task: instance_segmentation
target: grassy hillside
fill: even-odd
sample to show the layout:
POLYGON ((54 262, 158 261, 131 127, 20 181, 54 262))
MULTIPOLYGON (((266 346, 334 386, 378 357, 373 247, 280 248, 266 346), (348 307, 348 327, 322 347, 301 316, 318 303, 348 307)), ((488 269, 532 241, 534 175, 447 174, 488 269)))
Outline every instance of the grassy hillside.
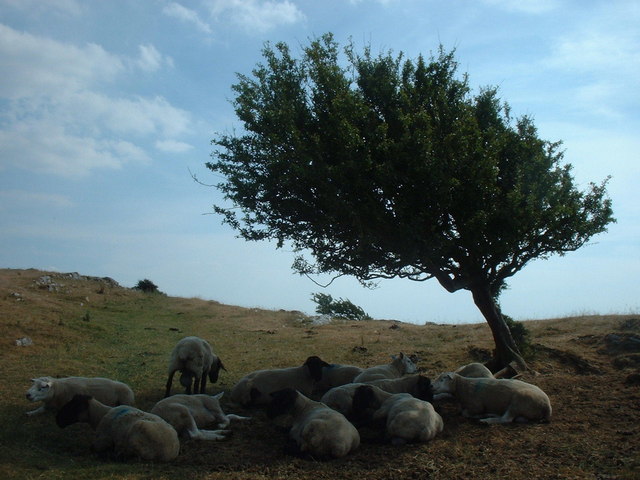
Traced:
MULTIPOLYGON (((640 467, 640 387, 637 380, 640 353, 625 349, 625 341, 640 336, 640 318, 632 316, 598 316, 525 322, 538 351, 529 364, 539 373, 523 377, 548 392, 554 410, 551 424, 487 426, 461 418, 454 403, 437 405, 445 421, 445 432, 429 444, 391 447, 373 431, 363 431, 363 443, 358 452, 340 460, 317 462, 286 456, 282 450, 287 434, 257 411, 250 422, 232 424, 233 435, 224 442, 183 441, 181 455, 171 464, 117 463, 100 460, 89 449, 92 433, 88 425, 78 424, 59 430, 51 414, 28 418, 24 413, 37 407, 24 398, 33 376, 105 376, 127 382, 136 393, 138 407, 148 409, 162 397, 169 354, 176 341, 189 334, 208 339, 228 369, 208 392, 229 391, 238 379, 255 369, 299 365, 312 353, 330 362, 369 366, 388 362, 389 355, 400 351, 420 356, 419 368, 431 377, 476 359, 493 346, 486 324, 420 326, 389 321, 341 322, 316 327, 300 312, 247 309, 202 300, 150 295, 120 287, 110 280, 29 270, 0 270, 0 355, 1 363, 0 415, 4 424, 0 434, 0 478, 85 479, 230 479, 445 478, 475 479, 498 478, 572 478, 585 479, 638 478, 640 467), (32 338, 32 346, 16 346, 16 339, 32 338)), ((245 413, 223 403, 228 413, 245 413)))

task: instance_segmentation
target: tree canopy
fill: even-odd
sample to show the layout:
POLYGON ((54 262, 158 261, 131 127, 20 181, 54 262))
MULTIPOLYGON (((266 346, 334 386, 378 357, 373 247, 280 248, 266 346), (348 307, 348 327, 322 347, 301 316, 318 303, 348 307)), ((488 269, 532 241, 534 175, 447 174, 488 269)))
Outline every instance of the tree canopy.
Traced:
POLYGON ((280 247, 287 241, 302 253, 293 264, 299 273, 351 275, 365 283, 382 278, 406 278, 419 281, 435 278, 447 291, 469 290, 493 331, 501 364, 517 354, 494 301, 508 279, 532 260, 577 250, 613 221, 611 201, 606 194, 607 179, 582 191, 574 184, 570 164, 563 164, 561 144, 540 139, 531 116, 513 117, 494 86, 472 93, 467 74, 459 74, 455 54, 440 47, 437 54, 412 60, 391 52, 373 55, 368 46, 359 54, 351 43, 341 50, 331 33, 310 41, 297 60, 285 43, 265 44, 262 58, 250 75, 238 74, 233 104, 243 130, 219 135, 212 142, 217 148, 207 166, 225 178, 217 186, 234 206, 213 207, 246 240, 276 239, 280 247))

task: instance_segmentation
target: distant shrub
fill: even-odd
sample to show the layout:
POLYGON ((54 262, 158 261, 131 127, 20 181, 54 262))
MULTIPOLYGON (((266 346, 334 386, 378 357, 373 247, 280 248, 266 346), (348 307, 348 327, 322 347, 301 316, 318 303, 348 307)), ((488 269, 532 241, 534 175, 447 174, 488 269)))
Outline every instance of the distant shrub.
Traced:
POLYGON ((158 288, 151 280, 145 279, 144 280, 140 280, 135 287, 132 287, 136 290, 139 290, 145 293, 161 293, 158 288))
POLYGON ((334 300, 331 295, 322 293, 314 293, 312 296, 312 301, 317 304, 316 313, 323 315, 329 315, 333 317, 342 318, 350 320, 367 320, 372 319, 361 307, 357 306, 347 299, 334 300))

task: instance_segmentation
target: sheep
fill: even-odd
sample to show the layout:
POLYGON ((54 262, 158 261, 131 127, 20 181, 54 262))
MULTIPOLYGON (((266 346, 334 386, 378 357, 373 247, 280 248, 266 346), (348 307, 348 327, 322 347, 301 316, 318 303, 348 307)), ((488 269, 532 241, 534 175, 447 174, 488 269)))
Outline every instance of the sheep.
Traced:
POLYGON ((213 440, 223 440, 228 431, 224 430, 229 424, 231 420, 246 420, 250 418, 232 414, 226 415, 221 408, 219 401, 224 391, 214 396, 203 394, 188 395, 184 394, 178 394, 163 399, 156 403, 150 412, 160 417, 172 425, 179 435, 192 439, 213 440), (199 428, 207 425, 215 425, 221 429, 215 430, 203 430, 199 428))
POLYGON ((315 383, 321 380, 323 368, 330 365, 316 356, 309 356, 302 366, 277 369, 255 371, 245 376, 232 388, 231 395, 232 402, 245 406, 265 405, 270 403, 270 393, 289 387, 293 388, 308 396, 312 394, 315 383))
POLYGON ((283 414, 289 414, 292 419, 292 425, 288 435, 294 444, 293 451, 300 454, 307 454, 318 459, 343 457, 357 448, 360 443, 360 436, 357 429, 340 413, 319 402, 310 399, 292 388, 287 388, 270 393, 271 401, 267 409, 267 414, 270 419, 283 414))
POLYGON ((354 380, 353 379, 363 371, 361 367, 350 365, 331 364, 322 369, 322 379, 314 385, 314 393, 321 395, 323 394, 332 388, 350 383, 354 380))
POLYGON ((146 461, 157 461, 164 462, 174 460, 179 453, 180 445, 177 432, 171 425, 158 416, 130 406, 109 407, 88 395, 77 394, 59 410, 56 417, 56 422, 59 427, 64 428, 69 425, 79 422, 88 422, 95 431, 95 437, 91 448, 98 453, 105 453, 113 451, 116 459, 137 458, 146 461))
POLYGON ((72 399, 75 394, 83 394, 90 395, 101 402, 109 406, 128 405, 133 405, 135 397, 133 392, 129 386, 121 382, 101 377, 88 378, 84 377, 76 377, 54 378, 47 376, 32 379, 33 384, 26 393, 26 398, 33 402, 45 402, 39 408, 25 413, 30 416, 40 414, 48 410, 57 411, 64 405, 72 399))
POLYGON ((471 363, 460 367, 454 372, 462 376, 470 378, 494 378, 494 376, 490 370, 482 363, 471 363))
POLYGON ((430 379, 421 375, 411 375, 393 379, 385 379, 364 383, 352 383, 332 388, 321 397, 320 401, 330 407, 338 411, 349 418, 353 413, 353 400, 356 389, 361 386, 371 384, 388 393, 408 393, 417 398, 428 401, 433 401, 433 392, 430 379))
POLYGON ((165 397, 169 397, 172 385, 173 377, 176 371, 181 371, 180 383, 185 387, 185 394, 191 394, 193 385, 193 393, 198 394, 204 394, 206 389, 206 380, 208 376, 211 383, 215 383, 218 379, 220 369, 226 370, 218 356, 214 354, 210 345, 206 340, 195 336, 187 336, 178 341, 171 354, 168 371, 168 379, 166 384, 165 397))
POLYGON ((366 383, 375 380, 400 377, 406 374, 417 373, 417 367, 413 361, 401 352, 400 354, 391 356, 392 360, 389 364, 374 366, 366 369, 353 379, 353 383, 366 383))
POLYGON ((443 430, 443 421, 441 417, 434 409, 431 403, 418 399, 407 393, 390 394, 372 385, 366 385, 358 388, 354 396, 354 409, 359 411, 380 405, 373 415, 373 421, 386 420, 386 435, 393 445, 400 445, 410 442, 426 442, 432 439, 443 430))
POLYGON ((549 398, 539 387, 519 380, 509 379, 479 378, 468 378, 452 372, 441 374, 433 385, 435 394, 450 393, 461 403, 463 415, 470 418, 476 418, 485 423, 509 423, 515 421, 550 421, 552 410, 549 398))

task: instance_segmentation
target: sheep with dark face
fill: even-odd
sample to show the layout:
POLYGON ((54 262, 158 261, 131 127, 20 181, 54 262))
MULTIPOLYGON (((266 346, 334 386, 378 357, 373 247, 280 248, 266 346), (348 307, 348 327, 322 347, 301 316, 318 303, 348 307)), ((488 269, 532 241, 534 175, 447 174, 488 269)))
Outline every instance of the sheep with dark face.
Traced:
POLYGON ((386 427, 386 435, 395 446, 411 442, 426 442, 432 439, 443 430, 443 421, 441 417, 434 409, 430 402, 418 399, 407 393, 390 394, 372 385, 364 385, 357 388, 354 394, 353 403, 354 413, 363 416, 369 415, 373 410, 372 421, 385 421, 386 427))
POLYGON ((440 375, 433 385, 435 394, 450 394, 461 403, 463 416, 476 418, 485 423, 509 423, 514 421, 550 421, 552 410, 549 398, 539 387, 519 380, 511 379, 479 378, 468 378, 452 372, 440 375))
POLYGON ((407 374, 417 373, 417 366, 409 357, 401 352, 399 355, 392 355, 392 360, 389 364, 370 367, 365 369, 353 379, 353 383, 368 383, 374 380, 397 378, 407 374))
POLYGON ((363 383, 352 383, 333 388, 328 391, 321 397, 320 401, 330 407, 340 412, 349 418, 352 418, 353 408, 353 399, 356 389, 364 385, 372 385, 377 387, 387 393, 408 393, 417 398, 431 402, 433 399, 433 390, 431 384, 430 379, 422 375, 417 374, 391 379, 374 380, 374 381, 363 383))
POLYGON ((204 339, 194 336, 189 336, 180 340, 174 348, 171 354, 168 371, 168 379, 166 384, 165 397, 170 395, 172 383, 175 372, 181 371, 180 383, 185 387, 185 394, 191 394, 193 384, 193 393, 198 394, 205 394, 207 377, 211 383, 215 383, 218 379, 220 369, 226 370, 220 359, 214 353, 209 343, 204 339))
POLYGON ((319 395, 323 394, 332 388, 347 384, 352 382, 356 376, 362 373, 363 369, 360 367, 352 365, 330 364, 322 369, 322 378, 314 386, 314 394, 319 395))
POLYGON ((117 459, 137 458, 142 460, 166 462, 176 458, 181 448, 176 430, 160 417, 140 410, 130 406, 109 407, 87 395, 76 395, 60 409, 56 416, 56 423, 62 428, 77 422, 89 423, 95 431, 95 438, 92 444, 93 450, 98 453, 112 452, 117 459))
POLYGON ((46 410, 57 411, 77 394, 90 395, 108 406, 129 405, 134 405, 134 394, 131 388, 122 382, 100 377, 68 377, 62 378, 40 377, 32 379, 33 384, 26 393, 27 399, 33 402, 42 401, 43 405, 34 410, 27 412, 27 415, 35 415, 45 412, 46 410))
POLYGON ((270 369, 254 371, 241 379, 233 388, 231 392, 231 401, 244 406, 267 405, 271 400, 270 393, 287 388, 292 388, 299 391, 304 395, 308 396, 312 394, 314 385, 322 379, 323 368, 330 365, 316 356, 309 356, 302 366, 277 369, 270 369))
POLYGON ((316 459, 337 458, 343 457, 357 448, 360 443, 360 437, 356 428, 340 413, 319 402, 313 401, 292 388, 288 388, 270 393, 271 401, 267 409, 267 414, 271 419, 284 414, 290 415, 292 423, 289 435, 295 446, 296 453, 310 455, 316 459))

